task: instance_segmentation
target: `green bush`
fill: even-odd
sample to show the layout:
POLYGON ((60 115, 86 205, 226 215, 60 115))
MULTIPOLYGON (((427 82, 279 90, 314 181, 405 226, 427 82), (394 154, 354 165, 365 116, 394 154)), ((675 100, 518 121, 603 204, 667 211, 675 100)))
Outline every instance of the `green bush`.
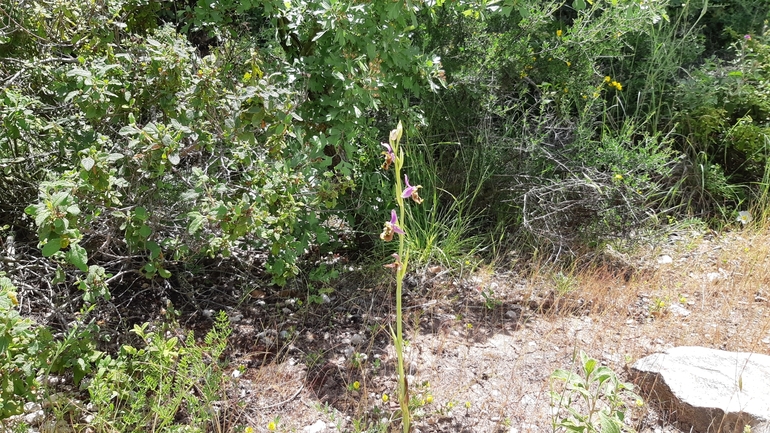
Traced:
POLYGON ((770 87, 767 83, 770 76, 770 46, 763 35, 745 35, 732 45, 734 59, 729 61, 713 59, 696 69, 678 83, 674 94, 677 108, 676 119, 686 144, 685 150, 695 159, 699 159, 707 167, 711 167, 716 177, 703 174, 701 180, 695 179, 717 204, 737 206, 741 201, 758 199, 767 189, 766 177, 770 147, 770 124, 767 120, 770 116, 770 87))
POLYGON ((17 295, 17 290, 9 278, 0 275, 0 369, 3 373, 0 377, 0 420, 22 413, 24 404, 29 401, 37 401, 39 397, 39 384, 36 379, 46 365, 50 354, 49 346, 52 340, 51 334, 44 328, 39 327, 30 319, 21 317, 17 309, 18 302, 17 295))

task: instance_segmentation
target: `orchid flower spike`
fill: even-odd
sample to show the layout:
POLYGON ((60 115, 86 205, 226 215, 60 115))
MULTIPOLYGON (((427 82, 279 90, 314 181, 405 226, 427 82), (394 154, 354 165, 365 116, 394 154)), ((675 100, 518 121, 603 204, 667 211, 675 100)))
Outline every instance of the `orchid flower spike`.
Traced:
POLYGON ((380 235, 380 238, 384 241, 388 242, 392 240, 395 232, 402 235, 406 233, 397 225, 397 215, 396 210, 391 210, 391 219, 389 222, 385 222, 383 231, 380 235))
POLYGON ((414 186, 410 185, 407 174, 404 175, 406 187, 403 192, 401 196, 403 198, 411 198, 418 204, 422 204, 423 200, 419 195, 418 190, 423 187, 420 185, 414 186))
POLYGON ((380 143, 387 150, 381 153, 385 156, 385 160, 382 166, 382 170, 388 170, 390 166, 395 160, 395 154, 392 147, 389 143, 380 143))

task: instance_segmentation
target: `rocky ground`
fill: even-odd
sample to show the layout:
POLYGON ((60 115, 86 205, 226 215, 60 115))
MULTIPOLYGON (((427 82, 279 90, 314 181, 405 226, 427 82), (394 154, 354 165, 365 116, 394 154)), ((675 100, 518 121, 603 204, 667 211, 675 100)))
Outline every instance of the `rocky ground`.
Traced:
MULTIPOLYGON (((576 354, 582 350, 625 378, 629 364, 641 357, 673 346, 696 345, 728 350, 770 352, 770 320, 767 316, 768 249, 765 235, 736 232, 719 237, 698 232, 673 234, 666 243, 628 256, 612 251, 609 266, 568 275, 541 269, 525 277, 499 266, 453 276, 440 269, 424 270, 412 278, 406 301, 405 324, 409 342, 406 355, 412 397, 415 402, 415 432, 552 432, 553 412, 549 390, 561 390, 549 377, 556 368, 577 371, 576 354)), ((245 407, 244 418, 258 432, 277 419, 278 431, 397 431, 395 395, 395 356, 388 332, 394 316, 393 281, 359 280, 353 274, 342 279, 326 303, 308 308, 297 305, 300 298, 257 299, 246 308, 236 327, 240 345, 232 354, 233 364, 247 367, 238 384, 245 407)), ((627 424, 641 432, 689 432, 649 401, 640 407, 629 401, 627 424)))
MULTIPOLYGON (((457 270, 431 266, 411 272, 407 278, 404 305, 407 368, 415 416, 414 432, 553 432, 554 414, 565 415, 552 405, 551 391, 564 396, 560 383, 549 378, 557 368, 579 372, 577 353, 583 351, 627 380, 628 366, 641 357, 673 346, 694 345, 730 350, 770 353, 770 317, 767 313, 770 275, 768 234, 737 231, 719 236, 694 230, 675 233, 659 243, 627 253, 609 248, 601 258, 602 265, 569 273, 528 266, 525 274, 515 262, 457 270)), ((344 271, 332 290, 308 298, 306 290, 267 291, 230 287, 240 293, 213 297, 208 308, 188 309, 179 322, 186 328, 205 330, 216 305, 228 312, 233 326, 228 353, 229 401, 221 402, 231 420, 230 431, 268 431, 271 421, 282 432, 376 432, 401 431, 397 417, 395 359, 390 333, 394 318, 394 278, 384 272, 344 271)), ((651 400, 639 405, 633 397, 627 397, 627 425, 643 433, 688 432, 688 426, 676 426, 675 416, 659 410, 651 400)), ((46 425, 39 408, 30 406, 26 417, 39 416, 33 424, 46 425)))

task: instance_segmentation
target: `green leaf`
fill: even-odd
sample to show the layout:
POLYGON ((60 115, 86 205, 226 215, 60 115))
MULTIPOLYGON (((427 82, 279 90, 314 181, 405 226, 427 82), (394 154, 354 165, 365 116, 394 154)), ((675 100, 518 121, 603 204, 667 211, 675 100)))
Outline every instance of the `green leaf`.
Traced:
POLYGON ((146 221, 148 218, 147 210, 143 207, 139 206, 134 210, 134 214, 135 218, 141 221, 146 221))
POLYGON ((585 9, 586 8, 586 4, 584 0, 575 0, 573 4, 573 8, 578 11, 581 11, 585 9))
POLYGON ((42 247, 42 253, 44 257, 50 257, 61 249, 61 242, 60 238, 49 238, 47 243, 42 247))
POLYGON ((191 221, 188 227, 188 234, 193 235, 199 231, 202 227, 205 221, 204 216, 198 212, 191 212, 187 214, 191 221))
POLYGON ((145 244, 147 248, 150 252, 150 257, 151 259, 155 259, 159 257, 161 253, 161 250, 159 246, 156 242, 150 241, 145 244))
POLYGON ((86 157, 81 160, 81 165, 86 171, 90 171, 93 167, 95 164, 95 160, 89 157, 86 157))
POLYGON ((71 244, 70 249, 67 253, 67 260, 74 265, 80 270, 87 273, 88 269, 87 262, 88 258, 86 250, 78 244, 71 244))
POLYGON ((159 268, 158 270, 158 274, 163 278, 167 278, 166 279, 170 278, 172 274, 167 270, 163 268, 159 268))
POLYGON ((621 426, 617 420, 609 416, 603 412, 599 412, 600 421, 602 428, 602 433, 621 433, 621 426))
POLYGON ((150 227, 145 224, 143 224, 138 231, 140 235, 141 236, 146 239, 147 238, 152 234, 152 231, 150 227))

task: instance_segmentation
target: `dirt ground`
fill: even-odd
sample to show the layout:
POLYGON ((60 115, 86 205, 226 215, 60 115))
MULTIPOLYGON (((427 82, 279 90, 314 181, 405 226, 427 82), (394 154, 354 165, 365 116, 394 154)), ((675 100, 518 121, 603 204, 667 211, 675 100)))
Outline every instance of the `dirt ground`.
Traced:
MULTIPOLYGON (((415 405, 414 432, 553 432, 549 377, 556 368, 577 371, 576 354, 582 350, 626 379, 628 368, 636 359, 674 346, 695 345, 728 350, 770 353, 770 317, 766 314, 769 282, 767 235, 736 231, 722 236, 694 231, 672 234, 660 244, 626 255, 610 249, 606 266, 569 275, 542 268, 523 276, 500 265, 454 276, 439 267, 418 270, 408 278, 404 306, 407 369, 411 395, 415 405)), ((233 397, 242 411, 240 421, 258 431, 267 431, 270 422, 276 422, 276 431, 353 432, 400 431, 396 405, 395 356, 389 330, 394 321, 394 280, 386 275, 374 281, 352 272, 343 276, 324 304, 308 305, 301 296, 254 297, 231 315, 235 328, 231 358, 235 387, 233 397)), ((648 401, 640 408, 631 403, 626 422, 638 431, 648 433, 689 432, 648 401)))

